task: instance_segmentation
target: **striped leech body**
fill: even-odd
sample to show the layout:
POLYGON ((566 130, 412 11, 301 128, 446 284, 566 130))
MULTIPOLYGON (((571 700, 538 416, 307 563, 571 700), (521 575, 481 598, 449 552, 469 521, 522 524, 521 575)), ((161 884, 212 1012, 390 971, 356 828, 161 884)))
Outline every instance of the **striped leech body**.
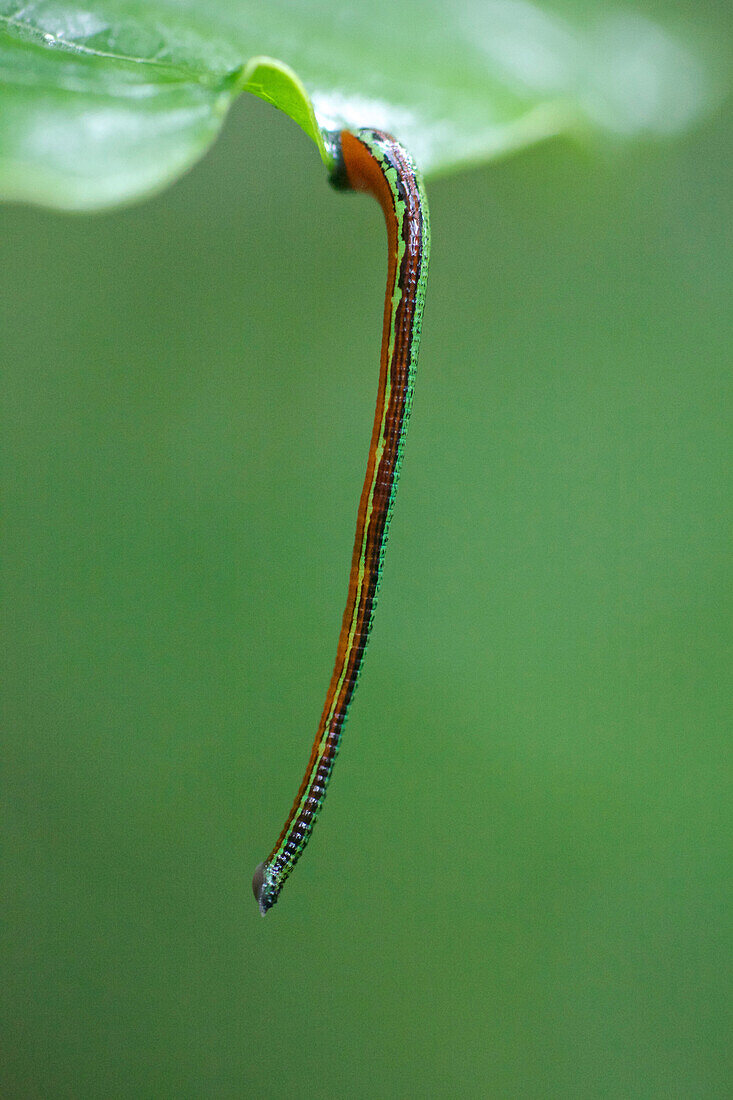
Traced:
POLYGON ((253 879, 253 890, 263 916, 276 902, 283 885, 305 847, 322 804, 364 658, 371 627, 411 406, 427 274, 430 237, 428 208, 422 184, 409 155, 393 137, 377 130, 363 129, 353 133, 346 130, 332 136, 337 153, 331 181, 338 189, 370 192, 379 202, 385 215, 388 241, 388 265, 377 403, 364 484, 359 505, 346 606, 341 627, 335 665, 306 771, 285 825, 268 859, 257 866, 253 879))

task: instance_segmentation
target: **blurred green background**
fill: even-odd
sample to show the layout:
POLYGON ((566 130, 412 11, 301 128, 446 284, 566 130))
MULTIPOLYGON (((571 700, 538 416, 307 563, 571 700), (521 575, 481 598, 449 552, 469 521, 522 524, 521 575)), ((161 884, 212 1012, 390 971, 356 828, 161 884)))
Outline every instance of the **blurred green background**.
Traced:
POLYGON ((333 661, 375 395, 385 254, 377 204, 328 189, 314 148, 289 120, 251 99, 238 105, 211 155, 176 187, 150 203, 109 215, 75 219, 22 208, 0 208, 0 345, 3 379, 3 864, 4 892, 2 1095, 10 1097, 721 1097, 729 1095, 726 760, 730 642, 726 561, 730 487, 724 476, 733 210, 729 155, 733 126, 723 111, 683 142, 611 158, 559 143, 429 186, 434 243, 418 389, 373 641, 326 806, 307 853, 270 916, 262 921, 250 891, 251 872, 274 843, 302 775, 333 661))

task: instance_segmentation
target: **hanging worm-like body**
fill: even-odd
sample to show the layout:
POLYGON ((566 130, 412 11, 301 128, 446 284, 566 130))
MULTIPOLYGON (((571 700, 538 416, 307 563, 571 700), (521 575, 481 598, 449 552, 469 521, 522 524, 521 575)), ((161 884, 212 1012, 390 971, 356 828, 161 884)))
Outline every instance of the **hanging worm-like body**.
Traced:
POLYGON ((407 152, 394 138, 380 131, 365 129, 354 133, 344 130, 336 138, 339 151, 332 181, 337 188, 369 192, 377 198, 385 215, 388 239, 388 264, 378 396, 366 474, 359 506, 347 601, 340 634, 335 666, 304 778, 284 827, 268 859, 256 868, 252 887, 263 916, 276 902, 284 883, 306 845, 323 802, 369 638, 411 406, 426 283, 430 238, 428 208, 421 181, 407 152))

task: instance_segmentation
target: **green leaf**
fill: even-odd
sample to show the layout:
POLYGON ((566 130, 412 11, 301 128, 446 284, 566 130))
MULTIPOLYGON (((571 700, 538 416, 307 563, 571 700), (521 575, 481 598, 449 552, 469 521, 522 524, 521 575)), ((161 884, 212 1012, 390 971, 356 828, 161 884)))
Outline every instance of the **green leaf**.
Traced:
POLYGON ((252 92, 289 114, 315 142, 326 165, 331 161, 324 132, 339 127, 377 126, 394 132, 411 150, 427 175, 486 160, 557 133, 599 128, 612 135, 666 134, 690 124, 706 107, 714 92, 702 64, 682 41, 628 8, 610 10, 597 0, 540 6, 525 0, 404 0, 366 0, 350 5, 338 0, 87 0, 86 4, 56 0, 0 0, 0 196, 69 209, 92 209, 130 201, 164 187, 194 163, 214 140, 233 101, 243 91, 252 92))

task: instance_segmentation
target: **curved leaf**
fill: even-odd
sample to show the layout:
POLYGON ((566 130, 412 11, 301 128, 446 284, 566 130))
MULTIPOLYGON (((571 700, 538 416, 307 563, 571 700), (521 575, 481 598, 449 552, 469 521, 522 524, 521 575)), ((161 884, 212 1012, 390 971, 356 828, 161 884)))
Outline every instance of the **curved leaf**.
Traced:
POLYGON ((668 134, 688 124, 705 108, 712 89, 699 60, 677 39, 629 8, 611 11, 597 0, 540 6, 527 0, 456 0, 449 6, 435 0, 396 4, 391 0, 367 0, 346 7, 341 0, 116 0, 30 0, 0 0, 0 196, 70 209, 89 209, 129 201, 163 187, 198 159, 214 139, 234 98, 248 90, 287 112, 316 143, 326 165, 330 160, 324 132, 337 127, 379 126, 395 133, 411 150, 427 175, 487 159, 556 133, 599 127, 611 134, 668 134))

